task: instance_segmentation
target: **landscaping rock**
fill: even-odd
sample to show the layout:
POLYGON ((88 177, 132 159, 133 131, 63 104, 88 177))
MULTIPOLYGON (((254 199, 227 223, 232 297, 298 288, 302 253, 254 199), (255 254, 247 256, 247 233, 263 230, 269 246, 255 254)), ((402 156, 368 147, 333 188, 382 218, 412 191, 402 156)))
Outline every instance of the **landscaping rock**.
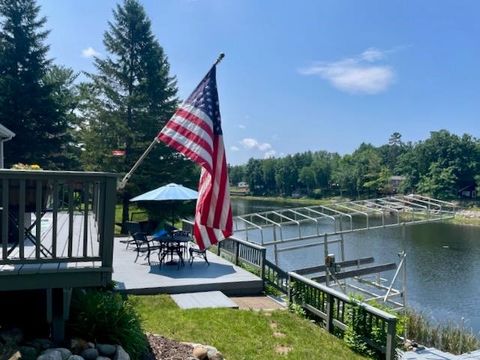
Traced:
POLYGON ((222 360, 224 359, 222 354, 217 350, 215 348, 213 349, 209 349, 207 353, 208 357, 208 360, 222 360))
POLYGON ((51 350, 46 350, 43 354, 38 357, 37 360, 63 360, 61 352, 58 351, 53 349, 49 349, 51 350))
POLYGON ((208 355, 208 349, 205 347, 201 345, 197 345, 199 346, 195 346, 191 354, 200 360, 202 360, 207 359, 208 355))
POLYGON ((115 345, 105 344, 97 344, 97 346, 96 347, 99 352, 99 354, 103 356, 110 357, 110 358, 114 356, 116 352, 116 347, 115 345))
POLYGON ((84 358, 78 355, 73 355, 69 357, 68 360, 85 360, 84 358))
POLYGON ((20 350, 22 360, 34 360, 37 358, 38 352, 36 348, 32 346, 22 346, 19 348, 19 352, 20 350))
POLYGON ((85 349, 89 348, 88 344, 85 340, 78 338, 73 338, 72 340, 71 338, 71 343, 70 347, 73 353, 76 354, 81 354, 85 349))
POLYGON ((100 356, 95 359, 97 360, 112 360, 108 357, 106 357, 100 356))
POLYGON ((118 345, 117 348, 117 350, 114 357, 114 360, 130 360, 130 357, 128 353, 124 350, 122 346, 118 345))
POLYGON ((69 349, 65 348, 54 348, 53 350, 59 351, 60 352, 62 356, 62 360, 68 360, 72 353, 69 349))
POLYGON ((84 350, 83 350, 80 355, 86 360, 96 360, 99 355, 98 350, 94 348, 88 348, 84 350))

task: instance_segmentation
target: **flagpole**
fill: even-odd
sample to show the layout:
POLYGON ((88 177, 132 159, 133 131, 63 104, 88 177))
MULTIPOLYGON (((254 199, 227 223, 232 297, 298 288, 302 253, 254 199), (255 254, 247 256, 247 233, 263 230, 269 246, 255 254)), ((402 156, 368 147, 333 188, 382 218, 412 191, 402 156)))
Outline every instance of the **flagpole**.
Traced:
MULTIPOLYGON (((140 165, 146 157, 158 142, 157 137, 155 137, 151 144, 149 146, 137 161, 131 169, 123 178, 120 182, 117 187, 117 190, 122 190, 126 185, 132 175, 140 165)), ((210 70, 221 62, 225 56, 225 54, 224 53, 220 53, 214 64, 212 66, 210 70)))

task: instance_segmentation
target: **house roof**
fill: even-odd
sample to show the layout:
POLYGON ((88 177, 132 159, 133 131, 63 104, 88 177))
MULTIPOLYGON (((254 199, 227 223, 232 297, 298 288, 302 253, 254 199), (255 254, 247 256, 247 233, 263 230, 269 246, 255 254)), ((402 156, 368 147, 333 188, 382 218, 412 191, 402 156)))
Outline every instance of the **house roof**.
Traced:
POLYGON ((402 181, 406 179, 406 177, 404 176, 392 176, 391 175, 390 180, 397 180, 402 181))
POLYGON ((0 124, 0 140, 6 141, 12 139, 15 135, 16 134, 4 126, 0 124))

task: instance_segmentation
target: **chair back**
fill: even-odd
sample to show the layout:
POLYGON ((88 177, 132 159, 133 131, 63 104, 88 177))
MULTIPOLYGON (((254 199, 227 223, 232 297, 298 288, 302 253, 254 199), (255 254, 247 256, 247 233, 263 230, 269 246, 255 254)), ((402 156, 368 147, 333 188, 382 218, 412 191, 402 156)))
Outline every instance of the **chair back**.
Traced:
POLYGON ((143 245, 148 244, 148 240, 145 234, 146 233, 139 232, 135 232, 137 233, 132 234, 134 240, 137 247, 137 249, 143 245))
POLYGON ((132 235, 136 233, 141 232, 141 227, 139 222, 131 221, 126 221, 125 224, 126 229, 130 235, 132 235))
POLYGON ((181 230, 177 230, 172 233, 172 238, 175 240, 191 240, 190 232, 181 230))

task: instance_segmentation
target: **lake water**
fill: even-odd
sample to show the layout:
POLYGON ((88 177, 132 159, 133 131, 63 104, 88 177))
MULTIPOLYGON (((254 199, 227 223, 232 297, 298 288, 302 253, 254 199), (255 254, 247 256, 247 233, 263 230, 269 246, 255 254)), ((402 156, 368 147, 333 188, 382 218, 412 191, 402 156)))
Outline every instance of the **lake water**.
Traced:
MULTIPOLYGON (((472 328, 475 333, 480 333, 480 227, 440 223, 425 224, 407 226, 404 238, 401 228, 389 228, 359 232, 345 236, 345 252, 347 260, 373 256, 376 264, 391 262, 398 262, 398 253, 404 249, 407 254, 407 304, 436 320, 442 321, 448 319, 459 323, 464 316, 466 327, 472 328)), ((279 265, 286 270, 294 270, 300 268, 323 264, 323 246, 280 253, 279 265)), ((274 209, 283 206, 278 203, 240 199, 235 199, 232 203, 234 215, 238 215, 274 209)), ((330 252, 339 253, 334 244, 330 252)), ((393 271, 383 274, 393 278, 393 271)), ((268 257, 272 258, 273 252, 269 248, 268 257)), ((290 204, 286 207, 294 206, 290 204)))

